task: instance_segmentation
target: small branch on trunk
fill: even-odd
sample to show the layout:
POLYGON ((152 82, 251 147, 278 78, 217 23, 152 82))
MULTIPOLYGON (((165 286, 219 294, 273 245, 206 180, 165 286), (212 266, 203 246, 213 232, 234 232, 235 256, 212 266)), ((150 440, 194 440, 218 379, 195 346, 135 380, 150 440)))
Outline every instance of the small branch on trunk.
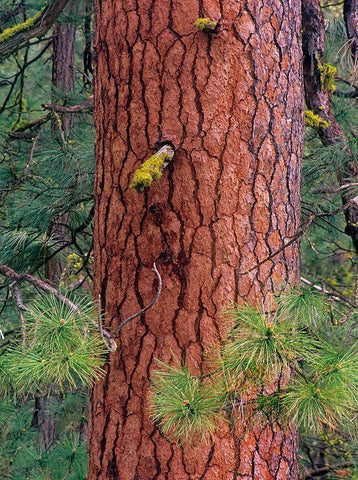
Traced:
POLYGON ((194 27, 208 34, 217 34, 219 31, 220 25, 220 21, 216 21, 211 19, 212 18, 199 18, 194 22, 194 27))
POLYGON ((156 294, 154 298, 150 304, 145 307, 140 311, 129 317, 125 320, 111 333, 112 337, 117 333, 127 324, 134 319, 145 313, 148 310, 156 303, 159 298, 161 292, 162 286, 162 280, 158 270, 157 269, 155 262, 153 265, 153 270, 156 274, 158 279, 158 286, 156 294))

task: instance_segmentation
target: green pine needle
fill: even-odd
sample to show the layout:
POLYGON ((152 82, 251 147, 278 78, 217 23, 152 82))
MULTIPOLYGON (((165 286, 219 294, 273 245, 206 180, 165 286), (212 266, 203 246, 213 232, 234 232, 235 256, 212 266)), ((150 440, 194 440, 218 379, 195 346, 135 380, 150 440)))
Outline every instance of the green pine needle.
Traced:
POLYGON ((177 441, 181 444, 187 441, 193 442, 206 441, 214 431, 216 427, 216 419, 222 405, 219 397, 215 395, 211 388, 204 384, 197 378, 191 376, 186 368, 182 367, 175 368, 158 361, 162 370, 155 371, 152 377, 154 394, 152 398, 152 414, 153 418, 159 425, 164 435, 171 440, 177 441))
POLYGON ((287 416, 302 429, 308 432, 319 432, 325 426, 332 429, 336 428, 341 422, 345 421, 351 416, 353 416, 356 405, 355 399, 351 392, 329 382, 326 382, 324 377, 317 379, 306 379, 298 377, 290 388, 282 395, 283 403, 287 409, 287 416))
POLYGON ((308 358, 307 363, 309 371, 317 378, 324 377, 325 383, 345 391, 348 390, 358 401, 358 344, 355 344, 349 348, 344 347, 341 345, 334 345, 326 340, 322 340, 319 350, 316 354, 308 358))
POLYGON ((328 305, 324 296, 316 292, 306 289, 293 289, 284 294, 276 297, 276 301, 278 306, 277 317, 285 319, 296 325, 315 327, 326 322, 329 311, 328 305))
POLYGON ((237 308, 233 313, 235 322, 229 336, 229 340, 222 347, 222 363, 224 370, 232 371, 237 375, 243 374, 251 377, 256 377, 257 381, 261 382, 263 378, 267 379, 279 374, 283 369, 288 367, 311 348, 311 341, 308 337, 306 331, 299 327, 287 317, 271 315, 258 311, 247 305, 237 308))
POLYGON ((81 314, 64 304, 52 295, 48 295, 38 298, 25 314, 25 320, 29 329, 27 335, 27 345, 25 346, 20 343, 10 348, 3 357, 3 367, 14 379, 15 386, 20 390, 42 388, 48 388, 52 385, 56 385, 63 389, 66 385, 70 388, 76 388, 78 384, 89 385, 93 380, 102 376, 104 372, 102 368, 107 350, 100 335, 87 320, 93 305, 79 302, 81 307, 81 314))

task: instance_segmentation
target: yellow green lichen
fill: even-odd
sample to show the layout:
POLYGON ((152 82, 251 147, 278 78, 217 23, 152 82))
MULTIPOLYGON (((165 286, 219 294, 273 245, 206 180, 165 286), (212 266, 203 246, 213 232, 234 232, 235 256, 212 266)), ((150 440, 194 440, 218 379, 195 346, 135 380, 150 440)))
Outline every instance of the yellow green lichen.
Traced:
POLYGON ((217 26, 217 22, 216 22, 209 18, 198 18, 194 24, 195 27, 201 30, 208 31, 213 31, 215 30, 217 26))
POLYGON ((135 171, 130 188, 135 189, 141 192, 146 188, 150 187, 152 182, 159 179, 162 175, 162 170, 164 167, 164 163, 172 158, 169 154, 165 152, 161 152, 153 155, 141 165, 141 167, 135 171))
POLYGON ((15 132, 24 129, 28 125, 28 121, 22 118, 20 118, 13 122, 9 129, 11 132, 15 132))
POLYGON ((331 124, 331 122, 325 120, 318 115, 316 114, 311 110, 306 110, 305 113, 305 125, 314 129, 322 129, 324 130, 328 128, 331 124))
POLYGON ((329 93, 333 93, 336 89, 336 87, 334 83, 335 79, 335 75, 337 71, 337 68, 331 64, 327 63, 323 64, 319 63, 318 66, 320 73, 321 90, 325 90, 329 92, 329 93))
POLYGON ((41 17, 43 13, 44 9, 45 8, 43 8, 32 17, 28 19, 24 22, 13 27, 5 29, 0 35, 0 43, 2 43, 8 40, 20 32, 28 30, 33 27, 33 26, 41 17))

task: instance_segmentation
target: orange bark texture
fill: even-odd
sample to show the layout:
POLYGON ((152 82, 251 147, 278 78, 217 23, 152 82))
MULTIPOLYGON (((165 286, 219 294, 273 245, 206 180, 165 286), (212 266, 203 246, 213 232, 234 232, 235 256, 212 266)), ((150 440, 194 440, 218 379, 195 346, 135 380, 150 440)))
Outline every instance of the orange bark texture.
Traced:
POLYGON ((240 424, 224 423, 210 444, 178 446, 167 441, 151 420, 148 408, 149 380, 157 359, 172 363, 174 357, 186 362, 194 374, 206 373, 205 349, 222 338, 222 311, 234 302, 260 304, 268 293, 296 282, 299 274, 299 255, 297 241, 282 249, 295 233, 299 224, 300 165, 303 129, 301 77, 300 0, 95 0, 96 31, 95 40, 96 64, 95 97, 96 142, 95 299, 100 297, 107 328, 113 330, 127 317, 144 307, 155 295, 157 283, 152 267, 155 261, 163 279, 163 288, 159 300, 151 310, 124 327, 116 337, 117 351, 109 355, 105 378, 96 383, 91 395, 89 437, 89 479, 111 480, 232 480, 297 480, 297 440, 294 430, 270 423, 251 429, 240 424), (143 194, 129 188, 135 169, 155 151, 157 145, 167 140, 175 146, 175 157, 160 179, 143 194), (221 22, 218 34, 212 35, 196 29, 193 23, 200 17, 208 17, 221 22))

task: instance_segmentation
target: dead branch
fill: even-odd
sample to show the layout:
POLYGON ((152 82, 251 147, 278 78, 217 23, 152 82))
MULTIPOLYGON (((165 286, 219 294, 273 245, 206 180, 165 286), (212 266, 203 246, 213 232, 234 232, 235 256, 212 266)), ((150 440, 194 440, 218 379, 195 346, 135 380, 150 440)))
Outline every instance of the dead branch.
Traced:
POLYGON ((334 211, 329 213, 325 212, 317 212, 310 214, 305 224, 298 230, 296 234, 291 237, 288 242, 271 254, 265 258, 261 261, 257 263, 249 269, 245 271, 239 272, 238 275, 244 275, 249 273, 258 268, 265 263, 270 260, 277 255, 287 248, 300 238, 308 229, 312 223, 316 218, 322 218, 332 216, 337 214, 341 212, 344 212, 348 209, 357 201, 357 197, 355 197, 334 211))
POLYGON ((91 95, 83 102, 79 104, 70 106, 63 106, 55 104, 43 104, 41 105, 43 108, 52 110, 58 112, 70 113, 74 113, 79 112, 92 106, 93 104, 93 95, 91 95))

